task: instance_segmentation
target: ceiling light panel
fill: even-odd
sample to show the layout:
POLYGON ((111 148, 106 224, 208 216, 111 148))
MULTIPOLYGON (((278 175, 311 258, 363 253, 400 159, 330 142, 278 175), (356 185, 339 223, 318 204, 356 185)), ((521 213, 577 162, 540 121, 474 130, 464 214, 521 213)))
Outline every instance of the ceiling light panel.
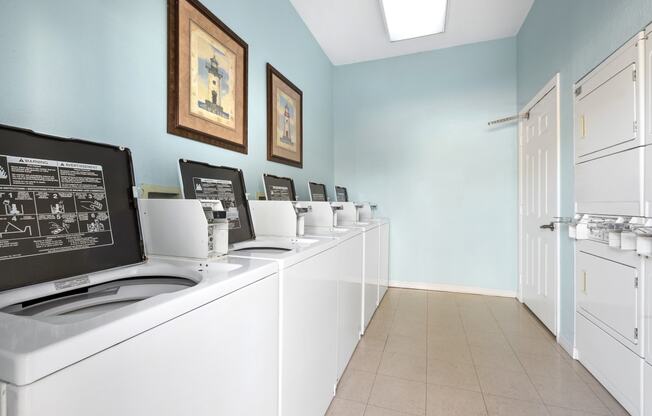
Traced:
POLYGON ((448 0, 379 0, 384 16, 389 35, 391 41, 398 41, 436 34, 444 32, 445 28, 448 0))

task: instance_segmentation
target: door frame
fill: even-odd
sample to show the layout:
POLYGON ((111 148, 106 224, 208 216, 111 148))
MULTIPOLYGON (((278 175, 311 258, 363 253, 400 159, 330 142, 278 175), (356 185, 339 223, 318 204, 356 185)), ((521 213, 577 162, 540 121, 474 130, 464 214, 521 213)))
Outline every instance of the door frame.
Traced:
MULTIPOLYGON (((557 73, 521 110, 520 114, 526 114, 551 91, 556 88, 556 101, 557 105, 556 124, 556 148, 557 152, 556 163, 557 181, 556 185, 557 191, 557 202, 554 217, 561 217, 561 106, 560 73, 557 73)), ((523 225, 523 178, 524 174, 523 161, 523 144, 525 132, 524 128, 525 124, 521 118, 518 128, 518 163, 517 208, 518 212, 517 227, 518 249, 518 300, 523 304, 523 275, 522 271, 523 257, 523 241, 521 233, 523 225)), ((556 337, 558 342, 560 335, 560 280, 561 268, 560 255, 561 233, 558 229, 556 236, 556 284, 555 317, 556 337)))

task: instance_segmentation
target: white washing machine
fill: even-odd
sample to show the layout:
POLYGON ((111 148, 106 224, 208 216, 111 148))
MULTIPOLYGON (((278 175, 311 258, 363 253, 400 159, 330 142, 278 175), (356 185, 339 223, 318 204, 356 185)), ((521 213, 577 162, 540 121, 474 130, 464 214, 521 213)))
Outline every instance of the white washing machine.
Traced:
MULTIPOLYGON (((327 202, 325 185, 310 183, 311 202, 294 202, 296 198, 294 181, 290 178, 283 178, 271 175, 262 175, 268 201, 260 201, 252 202, 252 208, 263 218, 269 218, 268 223, 281 226, 283 222, 278 219, 287 216, 282 213, 287 212, 289 220, 293 219, 289 205, 304 207, 304 214, 296 214, 296 221, 303 223, 303 227, 299 225, 295 229, 303 231, 304 237, 309 238, 313 237, 334 239, 337 241, 336 252, 338 270, 337 277, 337 315, 338 319, 337 340, 337 379, 340 379, 360 339, 360 319, 362 308, 362 286, 364 266, 364 250, 363 231, 359 228, 336 228, 337 218, 341 205, 334 206, 327 202), (320 198, 321 202, 313 201, 320 198)), ((279 227, 268 231, 275 233, 284 233, 283 227, 279 227)), ((293 230, 293 225, 289 224, 286 229, 293 230)))
POLYGON ((362 228, 340 228, 334 227, 334 221, 333 208, 329 202, 320 202, 312 201, 306 203, 311 208, 305 219, 306 225, 305 230, 306 236, 314 236, 332 238, 338 240, 337 252, 338 264, 340 269, 338 273, 338 347, 337 361, 338 379, 340 379, 357 345, 361 335, 360 319, 362 312, 362 294, 364 267, 364 237, 362 228))
POLYGON ((0 197, 2 201, 0 245, 0 262, 3 272, 0 281, 0 414, 10 416, 75 415, 203 415, 240 413, 255 414, 276 415, 277 381, 278 269, 276 263, 250 259, 226 259, 204 266, 166 258, 147 260, 145 256, 134 190, 131 157, 128 149, 68 139, 61 139, 9 127, 0 127, 0 197))
POLYGON ((388 218, 379 218, 375 217, 376 206, 367 202, 364 202, 359 212, 359 220, 362 222, 378 223, 380 228, 380 236, 379 273, 379 282, 378 299, 377 304, 379 305, 387 291, 390 279, 389 263, 390 243, 390 222, 388 218))
POLYGON ((331 238, 297 237, 297 214, 293 205, 282 201, 247 201, 244 179, 241 170, 181 160, 180 173, 184 196, 189 199, 220 200, 226 209, 229 222, 229 257, 271 260, 278 264, 280 281, 280 364, 279 415, 286 416, 325 415, 333 396, 337 377, 337 300, 338 274, 337 241, 331 238), (256 205, 261 202, 282 204, 287 209, 274 211, 258 209, 268 205, 256 205))
MULTIPOLYGON (((344 187, 336 186, 336 192, 337 202, 342 205, 342 210, 337 213, 338 226, 346 228, 359 228, 363 230, 364 248, 364 262, 362 303, 363 307, 361 318, 361 330, 363 334, 371 320, 379 303, 381 290, 381 221, 360 221, 360 213, 364 205, 351 202, 348 202, 348 190, 344 187)), ((387 286, 384 283, 383 296, 387 286)))

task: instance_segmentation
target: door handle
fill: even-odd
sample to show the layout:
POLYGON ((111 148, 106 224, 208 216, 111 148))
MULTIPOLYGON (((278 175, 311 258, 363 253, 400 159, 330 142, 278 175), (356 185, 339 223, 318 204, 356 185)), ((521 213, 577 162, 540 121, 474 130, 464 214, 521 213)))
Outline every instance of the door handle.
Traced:
POLYGON ((549 229, 549 230, 554 232, 555 230, 555 226, 554 222, 550 222, 549 224, 542 225, 541 224, 540 229, 549 229))

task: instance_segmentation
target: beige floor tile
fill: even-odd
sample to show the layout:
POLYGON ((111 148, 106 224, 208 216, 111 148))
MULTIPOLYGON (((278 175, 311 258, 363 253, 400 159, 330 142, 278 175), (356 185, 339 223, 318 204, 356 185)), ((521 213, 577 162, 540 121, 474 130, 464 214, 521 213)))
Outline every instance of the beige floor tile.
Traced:
POLYGON ((427 390, 427 416, 483 416, 487 414, 482 393, 436 385, 428 385, 427 390))
POLYGON ((524 370, 519 360, 509 347, 493 347, 487 348, 471 346, 471 352, 474 364, 477 366, 488 367, 513 371, 518 371, 523 372, 524 370))
POLYGON ((427 341, 421 337, 416 338, 393 334, 390 334, 387 340, 385 347, 385 352, 397 352, 421 356, 425 356, 427 353, 427 341))
POLYGON ((325 416, 364 416, 365 408, 365 404, 357 402, 351 401, 335 398, 332 402, 325 416))
POLYGON ((426 322, 418 322, 395 319, 389 333, 391 334, 407 336, 417 338, 427 338, 427 326, 426 322))
POLYGON ((606 415, 610 414, 609 410, 605 407, 592 390, 582 381, 569 380, 563 377, 553 377, 537 375, 530 375, 531 379, 546 405, 578 410, 587 411, 606 415))
POLYGON ((543 355, 519 354, 518 358, 528 374, 532 374, 553 377, 563 377, 572 380, 581 381, 570 361, 565 359, 560 355, 551 356, 543 355))
POLYGON ((487 395, 484 396, 489 416, 547 416, 548 414, 546 407, 543 404, 506 398, 497 396, 487 395))
POLYGON ((377 338, 387 338, 392 326, 393 320, 372 320, 369 324, 365 331, 365 335, 371 336, 377 338))
POLYGON ((475 331, 466 333, 466 337, 470 346, 473 346, 485 348, 496 348, 511 349, 510 345, 508 341, 502 333, 493 332, 489 331, 475 331))
POLYGON ((382 358, 381 363, 378 370, 378 374, 425 383, 426 379, 427 360, 425 355, 416 355, 394 352, 385 351, 382 358))
POLYGON ((525 372, 519 372, 509 371, 488 367, 476 367, 482 391, 487 394, 505 397, 520 400, 536 402, 541 402, 540 398, 525 372))
POLYGON ((368 405, 365 412, 364 416, 410 416, 408 414, 378 407, 368 405))
POLYGON ((462 338, 466 341, 466 333, 462 324, 458 324, 447 322, 441 323, 429 321, 428 324, 427 333, 428 337, 434 338, 435 337, 455 337, 462 338))
POLYGON ((597 380, 594 379, 586 383, 590 389, 597 395, 600 400, 611 412, 613 416, 628 416, 629 414, 611 394, 607 391, 605 387, 600 384, 597 380))
POLYGON ((551 406, 548 406, 548 412, 550 416, 597 416, 596 414, 578 410, 568 409, 551 406))
POLYGON ((364 403, 366 404, 369 398, 376 374, 357 370, 350 369, 346 371, 338 385, 336 398, 345 399, 364 403))
POLYGON ((473 362, 470 349, 467 344, 457 343, 452 343, 446 344, 430 341, 428 344, 428 358, 437 359, 457 363, 463 363, 472 364, 473 362))
POLYGON ((559 352, 554 343, 544 336, 537 336, 533 337, 529 336, 525 336, 519 337, 510 340, 510 344, 513 348, 517 355, 521 354, 525 354, 545 356, 560 356, 559 352))
POLYGON ((362 348, 358 347, 354 353, 349 363, 348 368, 349 369, 364 371, 374 373, 376 373, 381 360, 383 354, 382 350, 362 348))
POLYGON ((387 342, 387 337, 377 337, 367 334, 365 334, 360 340, 358 344, 358 348, 371 349, 380 350, 384 350, 387 342))
POLYGON ((475 368, 471 364, 463 363, 453 363, 446 361, 429 358, 427 370, 427 383, 434 384, 476 391, 480 392, 480 387, 475 368))
POLYGON ((374 384, 369 402, 370 405, 415 415, 425 415, 426 397, 426 384, 417 382, 404 380, 386 376, 378 375, 374 384))

